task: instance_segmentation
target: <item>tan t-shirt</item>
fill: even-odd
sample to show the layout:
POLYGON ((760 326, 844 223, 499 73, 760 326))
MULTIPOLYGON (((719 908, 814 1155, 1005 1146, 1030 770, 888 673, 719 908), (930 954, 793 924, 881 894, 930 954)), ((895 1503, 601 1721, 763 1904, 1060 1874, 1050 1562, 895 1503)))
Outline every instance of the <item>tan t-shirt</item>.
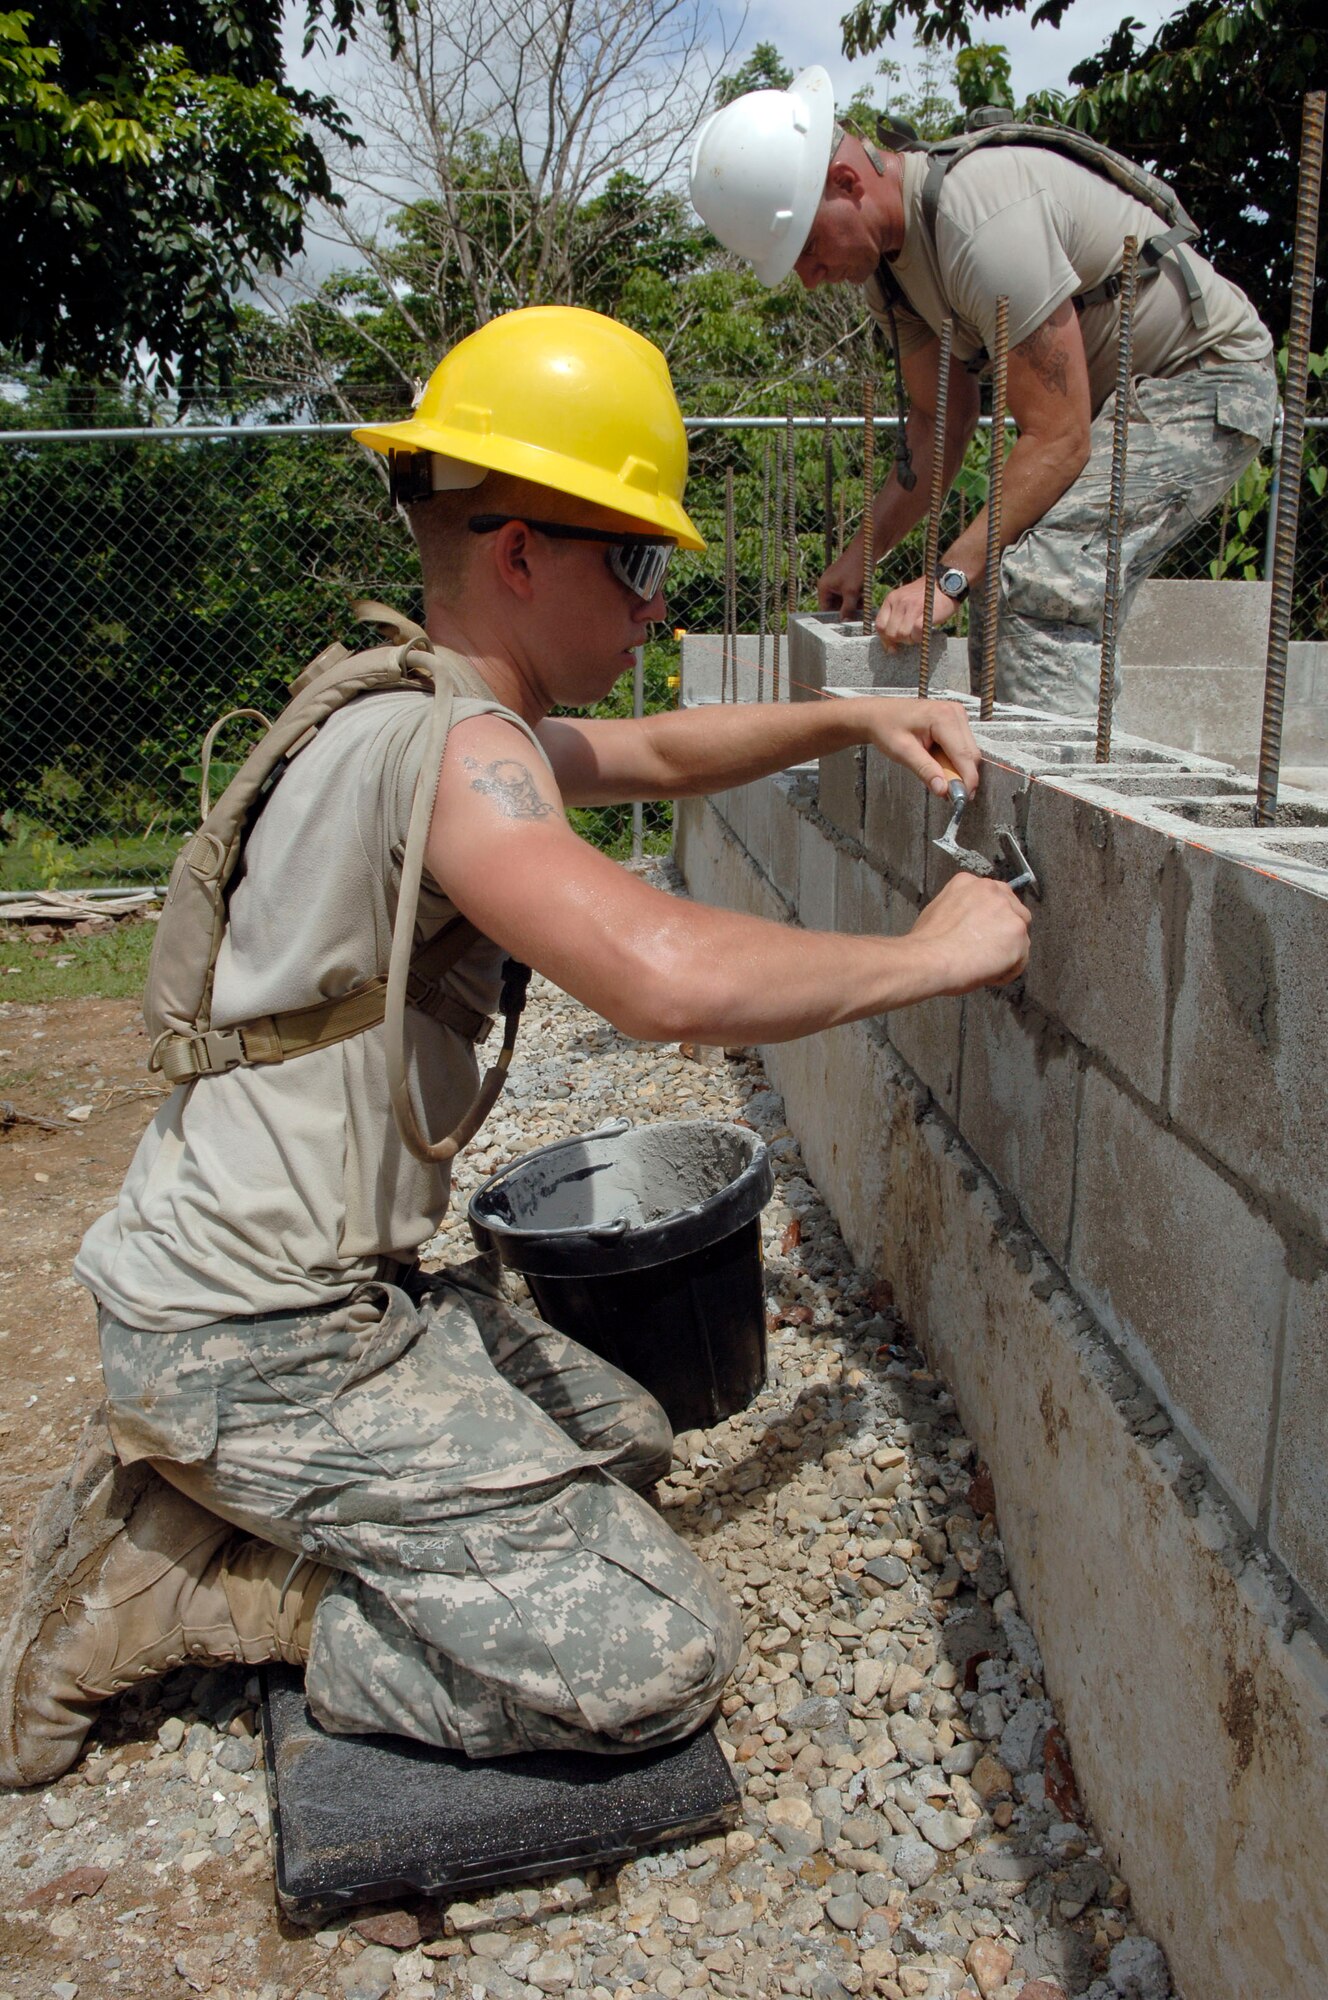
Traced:
MULTIPOLYGON (((1009 298, 1009 344, 1014 348, 1061 304, 1119 271, 1126 234, 1143 241, 1166 232, 1161 216, 1095 171, 1043 146, 990 146, 978 149, 950 169, 942 182, 934 248, 921 207, 929 160, 924 154, 901 154, 905 234, 891 267, 911 309, 895 308, 902 352, 916 352, 934 338, 947 314, 954 320, 954 354, 965 362, 994 346, 996 301, 1002 293, 1009 298)), ((1205 330, 1196 326, 1175 259, 1164 258, 1157 276, 1141 282, 1134 320, 1133 373, 1166 377, 1200 353, 1211 352, 1223 359, 1255 361, 1271 353, 1271 338, 1245 294, 1188 245, 1183 252, 1200 284, 1209 317, 1205 330)), ((1116 387, 1119 302, 1103 301, 1080 314, 1094 414, 1116 387)), ((875 277, 864 287, 868 310, 885 326, 883 294, 875 277)))
MULTIPOLYGON (((381 1258, 410 1259, 439 1225, 450 1195, 448 1170, 416 1161, 398 1137, 388 1094, 382 1026, 279 1065, 243 1068, 178 1087, 165 1100, 139 1144, 114 1210, 91 1225, 75 1263, 75 1274, 120 1321, 169 1333, 224 1317, 322 1307, 378 1273, 381 1258)), ((432 697, 392 692, 361 698, 331 718, 283 776, 250 833, 216 969, 214 1024, 310 1005, 387 970, 401 861, 432 697)), ((469 1043, 455 1030, 409 1008, 406 1017, 408 1063, 415 1100, 432 1135, 451 1131, 475 1095, 478 1067, 469 1043)), ((444 986, 461 1004, 488 1015, 496 1008, 503 953, 482 940, 448 973, 444 986)), ((522 721, 495 701, 481 681, 459 675, 453 725, 485 711, 503 715, 539 746, 522 721)), ((416 939, 426 941, 457 913, 425 875, 421 890, 416 939)))

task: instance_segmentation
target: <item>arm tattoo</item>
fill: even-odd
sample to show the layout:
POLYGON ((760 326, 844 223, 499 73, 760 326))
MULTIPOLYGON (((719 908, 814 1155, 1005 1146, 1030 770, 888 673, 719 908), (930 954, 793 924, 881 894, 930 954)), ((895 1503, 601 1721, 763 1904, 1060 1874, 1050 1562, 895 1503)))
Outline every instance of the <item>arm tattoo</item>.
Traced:
POLYGON ((480 774, 472 777, 470 786, 475 792, 491 797, 503 815, 513 819, 540 820, 553 813, 554 807, 540 796, 529 770, 517 760, 497 760, 484 767, 467 755, 462 762, 469 772, 480 774))
POLYGON ((1015 350, 1035 372, 1044 388, 1064 396, 1068 395, 1067 359, 1058 333, 1048 321, 1033 331, 1015 350))

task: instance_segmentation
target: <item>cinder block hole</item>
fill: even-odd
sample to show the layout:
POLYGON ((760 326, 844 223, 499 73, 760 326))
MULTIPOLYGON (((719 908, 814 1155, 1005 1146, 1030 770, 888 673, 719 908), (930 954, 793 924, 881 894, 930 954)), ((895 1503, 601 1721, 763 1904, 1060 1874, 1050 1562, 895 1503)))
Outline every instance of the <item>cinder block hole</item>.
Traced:
MULTIPOLYGON (((1183 758, 1160 750, 1133 746, 1113 748, 1110 758, 1111 768, 1123 765, 1142 765, 1165 766, 1175 769, 1183 767, 1183 758)), ((1083 746, 1058 743, 1040 752, 1050 761, 1056 761, 1066 765, 1084 766, 1090 762, 1083 756, 1083 746)))
MULTIPOLYGON (((1104 774, 1099 781, 1103 788, 1123 797, 1140 797, 1173 800, 1188 793, 1192 796, 1196 781, 1195 773, 1182 771, 1174 774, 1117 772, 1111 767, 1102 767, 1104 774)), ((1252 780, 1204 776, 1202 782, 1211 798, 1235 797, 1253 799, 1254 785, 1252 780)))
MULTIPOLYGON (((1204 797, 1177 800, 1167 808, 1195 824, 1213 828, 1245 828, 1254 826, 1255 803, 1252 799, 1222 800, 1204 797)), ((1279 827, 1328 827, 1328 808, 1298 801, 1282 800, 1277 807, 1277 823, 1279 827)))

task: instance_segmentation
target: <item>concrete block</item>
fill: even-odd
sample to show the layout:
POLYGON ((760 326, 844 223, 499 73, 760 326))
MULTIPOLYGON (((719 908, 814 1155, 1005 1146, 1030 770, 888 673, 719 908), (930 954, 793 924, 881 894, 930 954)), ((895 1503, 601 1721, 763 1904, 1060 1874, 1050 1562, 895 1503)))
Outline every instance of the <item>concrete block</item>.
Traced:
POLYGON ((927 856, 928 794, 917 777, 871 748, 865 752, 864 781, 864 845, 870 862, 915 900, 920 900, 924 892, 927 856))
MULTIPOLYGON (((680 641, 680 673, 679 706, 693 706, 721 699, 726 684, 728 698, 756 701, 758 693, 759 634, 738 633, 732 642, 727 677, 725 671, 723 633, 689 633, 680 641)), ((767 635, 764 651, 766 661, 765 696, 770 699, 771 691, 769 671, 770 640, 767 635)))
MULTIPOLYGON (((1248 865, 1229 853, 1187 844, 1181 851, 1187 914, 1184 962, 1172 1023, 1168 1105, 1174 1120, 1258 1193, 1288 1237, 1328 1240, 1328 943, 1328 872, 1315 861, 1303 870, 1322 886, 1308 895, 1289 856, 1286 865, 1269 850, 1289 845, 1290 835, 1271 835, 1263 854, 1248 865)), ((1309 834, 1310 847, 1328 841, 1309 834)))
POLYGON ((673 820, 673 859, 686 880, 690 881, 690 869, 696 863, 701 824, 709 802, 699 797, 675 801, 673 820))
POLYGON ((1079 1069, 1078 1051, 1057 1025, 1022 1004, 1007 990, 970 993, 965 1004, 961 1086, 957 1120, 960 1132, 1001 1186, 1016 1198, 1029 1225, 1057 1262, 1064 1265, 1068 1254, 1074 1178, 1075 1124, 1079 1069))
POLYGON ((748 807, 746 841, 747 848, 754 861, 769 875, 770 867, 771 777, 766 777, 755 781, 748 788, 748 807))
MULTIPOLYGON (((896 648, 887 653, 876 636, 864 637, 857 621, 846 626, 835 613, 808 613, 796 617, 791 624, 790 655, 793 700, 813 699, 826 687, 917 692, 920 651, 919 647, 896 648)), ((968 692, 966 641, 939 636, 934 643, 929 692, 968 692)))
POLYGON ((836 848, 819 824, 807 813, 798 818, 798 884, 797 909, 800 922, 808 930, 828 931, 835 929, 835 874, 836 848))
POLYGON ((880 883, 880 878, 869 867, 859 849, 836 843, 834 850, 834 897, 835 929, 844 933, 864 934, 864 912, 869 883, 880 883))
POLYGON ((776 889, 796 908, 798 901, 799 864, 799 828, 802 817, 795 802, 802 796, 799 780, 784 772, 767 781, 770 787, 769 822, 769 864, 767 872, 776 889))
POLYGON ((1192 660, 1186 663, 1135 665, 1122 668, 1122 687, 1115 713, 1120 726, 1129 732, 1186 751, 1198 752, 1253 770, 1257 764, 1264 692, 1264 664, 1219 667, 1192 660))
POLYGON ((820 758, 818 797, 818 810, 836 829, 855 842, 861 842, 863 836, 865 801, 865 776, 866 748, 859 745, 820 758))
MULTIPOLYGON (((944 996, 894 1010, 885 1019, 885 1032, 892 1047, 943 1108, 953 1113, 957 1106, 965 1001, 960 996, 944 996)), ((911 929, 919 913, 916 905, 899 891, 887 887, 885 902, 886 935, 902 936, 911 929)))
POLYGON ((1085 1075, 1077 1138, 1075 1202, 1069 1272, 1078 1288, 1210 1461, 1226 1490, 1252 1524, 1257 1518, 1273 1409, 1273 1372, 1285 1281, 1285 1252, 1277 1233, 1226 1180, 1175 1134, 1152 1122, 1131 1098, 1095 1067, 1085 1075))
POLYGON ((1147 581, 1140 587, 1122 632, 1120 655, 1122 669, 1137 664, 1188 666, 1193 661, 1208 667, 1263 667, 1266 658, 1271 596, 1271 583, 1204 579, 1164 579, 1147 581))
POLYGON ((1293 1282, 1289 1292, 1269 1535, 1271 1547, 1301 1584, 1322 1615, 1328 1617, 1328 1435, 1328 1277, 1321 1273, 1314 1281, 1293 1282))
POLYGON ((1181 920, 1175 904, 1178 875, 1174 844, 1146 822, 1095 807, 1054 782, 1035 783, 1028 797, 1028 852, 1043 892, 1036 910, 1025 987, 1030 1000, 1101 1056, 1153 1103, 1161 1102, 1169 993, 1169 965, 1173 934, 1181 920))

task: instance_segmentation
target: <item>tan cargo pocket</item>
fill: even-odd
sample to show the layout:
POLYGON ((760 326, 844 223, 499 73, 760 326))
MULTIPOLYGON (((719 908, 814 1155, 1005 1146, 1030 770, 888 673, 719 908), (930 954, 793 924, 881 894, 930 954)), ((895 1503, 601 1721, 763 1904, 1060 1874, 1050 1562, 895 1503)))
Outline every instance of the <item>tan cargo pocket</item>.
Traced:
POLYGON ((181 1464, 197 1463, 210 1457, 215 1449, 218 1431, 218 1407, 215 1391, 202 1385, 162 1398, 150 1391, 117 1398, 108 1382, 107 1423, 119 1458, 126 1466, 144 1458, 162 1459, 181 1464))

